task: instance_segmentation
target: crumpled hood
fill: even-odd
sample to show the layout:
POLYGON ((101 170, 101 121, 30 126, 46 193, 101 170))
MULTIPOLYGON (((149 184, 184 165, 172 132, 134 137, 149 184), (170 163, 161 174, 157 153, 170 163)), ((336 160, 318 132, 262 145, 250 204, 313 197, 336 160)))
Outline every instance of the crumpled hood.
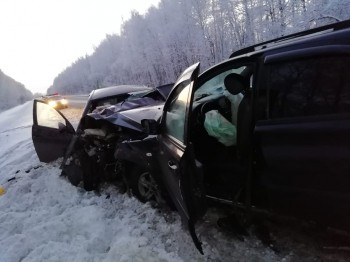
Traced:
POLYGON ((162 114, 164 103, 160 103, 157 105, 145 106, 132 109, 123 111, 111 112, 113 111, 104 111, 104 113, 91 113, 86 115, 86 117, 90 117, 96 120, 103 121, 107 121, 115 125, 135 130, 143 133, 143 129, 141 125, 141 119, 153 119, 157 121, 161 116, 162 114))
POLYGON ((147 97, 143 97, 143 98, 134 99, 129 101, 125 101, 118 103, 114 105, 105 106, 101 108, 97 108, 93 111, 94 112, 87 114, 91 116, 95 114, 105 117, 115 114, 115 113, 123 111, 141 107, 155 105, 162 103, 162 101, 156 100, 152 98, 147 97))

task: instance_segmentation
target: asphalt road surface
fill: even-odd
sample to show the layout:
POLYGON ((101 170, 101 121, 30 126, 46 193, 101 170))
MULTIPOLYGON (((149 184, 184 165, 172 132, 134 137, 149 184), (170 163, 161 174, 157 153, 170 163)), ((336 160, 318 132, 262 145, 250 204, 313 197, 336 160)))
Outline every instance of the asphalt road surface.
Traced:
POLYGON ((89 95, 65 95, 66 100, 67 98, 68 103, 68 107, 75 108, 84 108, 87 101, 89 95))
POLYGON ((88 99, 88 95, 65 95, 66 100, 67 98, 68 104, 68 108, 59 110, 61 111, 61 112, 73 126, 76 130, 81 117, 87 101, 88 99))

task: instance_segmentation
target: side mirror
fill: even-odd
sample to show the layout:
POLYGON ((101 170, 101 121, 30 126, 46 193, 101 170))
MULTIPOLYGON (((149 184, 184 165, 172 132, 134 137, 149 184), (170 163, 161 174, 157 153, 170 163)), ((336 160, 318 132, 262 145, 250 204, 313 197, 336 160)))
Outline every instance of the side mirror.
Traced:
POLYGON ((152 119, 143 119, 142 121, 141 119, 141 124, 145 133, 149 135, 156 135, 158 134, 159 126, 158 122, 156 120, 152 119))
POLYGON ((66 131, 67 129, 66 125, 60 122, 59 121, 58 126, 59 133, 62 133, 66 131))

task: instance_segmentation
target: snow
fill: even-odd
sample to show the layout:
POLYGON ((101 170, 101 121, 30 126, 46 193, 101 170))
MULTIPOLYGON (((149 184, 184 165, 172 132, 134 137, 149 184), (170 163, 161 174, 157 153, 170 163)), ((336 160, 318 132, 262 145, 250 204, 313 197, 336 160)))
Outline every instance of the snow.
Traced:
POLYGON ((219 230, 215 223, 219 211, 212 209, 197 226, 197 231, 203 244, 204 255, 199 254, 186 230, 182 227, 180 218, 176 212, 163 208, 155 208, 149 204, 143 204, 125 194, 120 193, 116 187, 108 184, 103 185, 99 193, 86 191, 81 188, 72 186, 65 178, 60 177, 59 160, 49 164, 40 163, 37 157, 31 139, 32 101, 25 104, 0 113, 0 184, 7 192, 0 197, 0 262, 71 261, 203 261, 298 261, 303 260, 346 261, 344 254, 322 253, 309 243, 309 239, 304 237, 299 242, 290 238, 290 232, 280 235, 283 246, 282 252, 275 252, 253 235, 246 236, 240 241, 236 236, 219 230))

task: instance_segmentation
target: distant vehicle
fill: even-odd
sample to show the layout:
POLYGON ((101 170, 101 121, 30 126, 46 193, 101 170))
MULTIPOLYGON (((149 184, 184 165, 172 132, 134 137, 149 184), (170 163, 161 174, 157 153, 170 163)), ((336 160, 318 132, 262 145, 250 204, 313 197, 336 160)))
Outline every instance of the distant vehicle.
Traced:
POLYGON ((62 96, 57 93, 53 93, 55 94, 49 94, 41 97, 42 101, 44 101, 49 105, 54 108, 59 109, 63 109, 68 108, 68 102, 66 98, 62 96))

